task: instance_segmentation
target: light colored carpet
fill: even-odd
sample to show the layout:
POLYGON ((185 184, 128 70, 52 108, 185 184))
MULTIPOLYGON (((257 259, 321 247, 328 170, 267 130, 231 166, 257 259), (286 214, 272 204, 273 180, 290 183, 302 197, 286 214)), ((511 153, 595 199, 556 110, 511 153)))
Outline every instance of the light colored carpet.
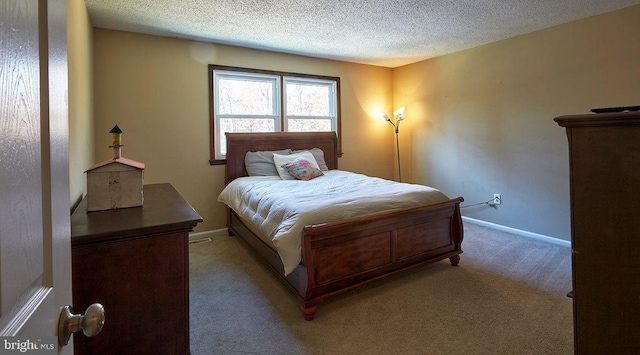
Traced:
POLYGON ((502 354, 573 354, 572 303, 565 295, 571 288, 570 249, 471 224, 466 222, 460 265, 452 268, 447 259, 403 276, 384 281, 364 290, 344 295, 319 305, 315 319, 309 322, 303 320, 300 303, 289 289, 236 238, 225 236, 214 237, 212 242, 190 245, 190 318, 192 354, 502 354))

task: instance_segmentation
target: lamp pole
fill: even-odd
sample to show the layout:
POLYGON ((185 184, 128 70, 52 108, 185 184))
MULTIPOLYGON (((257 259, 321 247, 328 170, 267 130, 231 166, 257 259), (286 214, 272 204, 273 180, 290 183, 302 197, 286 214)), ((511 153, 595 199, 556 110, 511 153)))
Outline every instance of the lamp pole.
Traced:
POLYGON ((400 157, 399 144, 399 135, 398 137, 399 131, 398 129, 399 125, 399 121, 396 121, 398 122, 394 125, 395 129, 396 142, 397 154, 398 169, 399 177, 399 182, 402 182, 401 173, 400 157))
POLYGON ((394 127, 396 140, 397 159, 398 165, 399 182, 402 182, 401 173, 400 153, 399 146, 399 126, 401 121, 405 119, 404 108, 402 108, 394 112, 395 124, 388 115, 385 114, 383 117, 387 121, 394 127))

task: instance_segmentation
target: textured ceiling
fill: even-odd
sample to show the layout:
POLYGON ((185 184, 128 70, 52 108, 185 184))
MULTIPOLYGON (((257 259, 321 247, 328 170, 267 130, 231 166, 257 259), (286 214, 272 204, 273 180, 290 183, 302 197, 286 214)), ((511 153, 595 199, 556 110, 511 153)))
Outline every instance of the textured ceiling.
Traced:
POLYGON ((638 4, 639 0, 383 0, 120 0, 85 0, 92 23, 96 27, 196 40, 382 66, 395 67, 431 58, 531 32, 563 23, 638 4))

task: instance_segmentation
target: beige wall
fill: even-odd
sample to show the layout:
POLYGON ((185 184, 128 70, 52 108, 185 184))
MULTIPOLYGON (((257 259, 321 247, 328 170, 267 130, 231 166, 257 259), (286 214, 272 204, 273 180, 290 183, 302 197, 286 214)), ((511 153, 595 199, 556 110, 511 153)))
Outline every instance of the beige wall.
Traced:
POLYGON ((407 156, 404 172, 413 181, 438 187, 451 196, 463 196, 467 205, 487 200, 495 193, 502 193, 503 204, 497 208, 473 207, 463 210, 463 215, 515 228, 569 240, 570 236, 568 146, 564 130, 555 124, 553 117, 566 114, 586 113, 592 108, 640 104, 640 25, 640 5, 430 60, 394 69, 393 98, 395 106, 406 105, 407 122, 402 137, 402 153, 407 156))
POLYGON ((205 219, 195 231, 213 230, 225 227, 226 215, 224 206, 215 200, 224 186, 224 166, 209 166, 209 134, 208 63, 215 64, 341 77, 342 123, 342 140, 344 155, 339 162, 340 168, 387 178, 394 177, 393 134, 389 124, 375 117, 392 110, 392 69, 362 65, 214 44, 95 28, 93 40, 95 113, 95 161, 111 158, 109 131, 116 123, 124 130, 122 156, 146 163, 145 183, 170 182, 197 211, 205 219))
POLYGON ((92 95, 93 91, 92 28, 84 1, 80 0, 67 0, 67 30, 69 91, 68 95, 69 105, 69 166, 70 200, 72 209, 78 204, 86 190, 86 178, 83 172, 93 164, 94 156, 93 131, 93 110, 92 95))

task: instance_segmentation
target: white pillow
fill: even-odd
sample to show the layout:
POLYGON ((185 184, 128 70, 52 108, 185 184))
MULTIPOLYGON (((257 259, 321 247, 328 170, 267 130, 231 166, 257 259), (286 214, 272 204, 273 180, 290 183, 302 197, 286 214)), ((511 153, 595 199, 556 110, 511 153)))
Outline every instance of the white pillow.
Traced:
POLYGON ((304 151, 299 153, 291 154, 287 155, 273 154, 273 160, 279 175, 282 180, 295 180, 295 177, 288 172, 282 165, 295 159, 299 157, 303 157, 311 162, 313 166, 317 169, 319 169, 319 166, 312 153, 308 151, 304 151))

